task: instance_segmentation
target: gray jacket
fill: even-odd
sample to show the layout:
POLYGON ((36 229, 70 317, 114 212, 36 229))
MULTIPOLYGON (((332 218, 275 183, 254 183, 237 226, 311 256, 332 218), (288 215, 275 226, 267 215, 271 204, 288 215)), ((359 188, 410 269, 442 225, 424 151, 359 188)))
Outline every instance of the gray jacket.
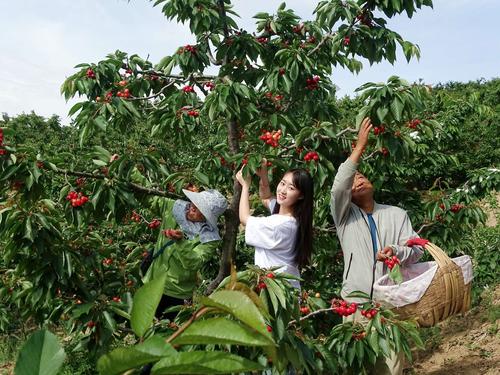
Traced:
MULTIPOLYGON (((371 295, 373 291, 373 283, 387 272, 387 268, 383 262, 377 262, 374 254, 368 221, 366 213, 351 201, 351 191, 357 165, 348 159, 341 164, 335 177, 331 191, 331 211, 343 252, 344 260, 343 285, 341 294, 344 299, 352 291, 361 291, 371 295)), ((408 247, 404 245, 408 239, 418 237, 412 228, 411 223, 406 211, 397 207, 375 203, 374 210, 372 214, 377 228, 377 250, 390 246, 403 264, 414 263, 422 256, 423 252, 420 247, 408 247)), ((353 301, 362 301, 356 298, 348 298, 353 301)))

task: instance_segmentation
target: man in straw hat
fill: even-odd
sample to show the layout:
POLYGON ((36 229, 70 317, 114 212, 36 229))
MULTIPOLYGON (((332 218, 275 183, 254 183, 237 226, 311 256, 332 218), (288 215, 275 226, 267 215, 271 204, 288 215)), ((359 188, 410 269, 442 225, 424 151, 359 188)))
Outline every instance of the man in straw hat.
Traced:
MULTIPOLYGON (((143 281, 147 282, 166 272, 167 276, 163 297, 157 309, 157 317, 161 317, 167 307, 183 304, 185 299, 190 299, 198 283, 198 273, 204 262, 220 245, 221 239, 217 225, 218 217, 227 209, 227 201, 218 190, 209 190, 198 192, 183 189, 183 192, 190 201, 155 197, 153 205, 163 216, 160 232, 153 255, 154 259, 144 276, 143 281)), ((171 319, 176 315, 166 315, 171 319)))
MULTIPOLYGON (((360 291, 372 296, 374 282, 389 271, 383 260, 395 255, 403 265, 416 262, 422 256, 423 252, 419 246, 410 247, 405 245, 407 241, 418 236, 412 228, 410 220, 407 214, 403 209, 393 206, 379 204, 374 201, 374 191, 373 186, 369 180, 356 170, 368 141, 369 133, 372 128, 371 119, 365 118, 360 127, 356 146, 347 160, 339 166, 331 191, 331 211, 344 256, 343 284, 341 293, 342 297, 350 302, 365 302, 366 300, 348 297, 353 291, 360 291)), ((374 374, 402 374, 402 355, 393 353, 391 357, 377 362, 374 374)), ((349 316, 346 320, 357 320, 362 319, 359 309, 355 314, 349 316)))

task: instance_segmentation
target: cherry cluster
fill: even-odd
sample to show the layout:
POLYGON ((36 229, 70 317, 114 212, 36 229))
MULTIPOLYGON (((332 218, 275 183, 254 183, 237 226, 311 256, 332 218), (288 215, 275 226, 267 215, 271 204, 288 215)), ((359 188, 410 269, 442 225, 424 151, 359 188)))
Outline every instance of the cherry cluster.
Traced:
MULTIPOLYGON (((451 212, 456 213, 463 209, 465 206, 465 205, 457 203, 456 203, 452 205, 451 204, 450 210, 451 212)), ((444 211, 446 210, 444 203, 441 203, 439 206, 440 209, 444 211)), ((439 214, 435 216, 438 220, 440 219, 443 218, 439 214), (439 219, 438 218, 439 215, 439 219)))
POLYGON ((211 82, 207 82, 204 84, 204 88, 205 87, 211 91, 215 88, 215 83, 211 82))
POLYGON ((307 78, 306 81, 306 89, 312 91, 318 89, 319 85, 320 77, 318 76, 314 76, 311 78, 307 78))
POLYGON ((410 121, 409 120, 408 127, 412 129, 417 129, 417 126, 421 124, 421 120, 417 119, 414 119, 410 121))
POLYGON ((302 33, 302 31, 304 27, 304 25, 303 24, 299 24, 294 26, 293 25, 292 31, 295 33, 302 33))
POLYGON ((161 221, 158 219, 153 219, 149 224, 148 222, 148 227, 152 229, 156 229, 157 228, 161 225, 161 221))
POLYGON ((465 207, 463 204, 454 204, 450 207, 450 211, 454 213, 457 213, 458 212, 465 207))
POLYGON ((356 17, 356 19, 360 21, 360 23, 368 27, 372 27, 373 25, 372 19, 368 13, 363 12, 356 17))
POLYGON ((0 128, 0 155, 5 155, 7 154, 7 150, 3 148, 2 149, 4 138, 3 129, 0 128))
POLYGON ((137 222, 137 223, 141 222, 142 219, 140 215, 135 211, 133 211, 131 216, 131 220, 137 222))
POLYGON ((199 111, 194 109, 188 109, 191 107, 182 107, 179 111, 186 115, 190 117, 195 117, 193 118, 199 117, 199 111))
POLYGON ((272 147, 276 148, 279 144, 279 141, 282 135, 282 133, 281 129, 280 129, 276 131, 270 131, 263 129, 262 134, 259 138, 261 140, 272 147))
POLYGON ((185 93, 189 93, 194 92, 194 87, 190 85, 187 85, 183 87, 182 90, 185 93))
POLYGON ((307 162, 313 161, 318 162, 319 160, 319 156, 317 152, 313 151, 308 151, 304 157, 304 160, 307 162))
POLYGON ((86 72, 86 77, 90 79, 95 79, 96 77, 95 72, 92 70, 94 69, 88 68, 86 72))
POLYGON ((378 310, 373 308, 371 309, 361 310, 361 315, 369 319, 372 319, 377 314, 378 310))
POLYGON ((273 279, 275 278, 275 274, 272 272, 270 272, 265 275, 266 276, 262 276, 259 278, 259 282, 257 284, 256 289, 259 293, 262 290, 267 288, 267 286, 265 282, 264 281, 265 278, 273 279))
POLYGON ((195 54, 197 53, 197 49, 196 46, 193 46, 188 44, 188 45, 185 46, 180 48, 178 51, 179 54, 182 54, 186 52, 189 52, 194 55, 195 54))
POLYGON ((130 90, 127 88, 123 89, 125 90, 119 91, 118 91, 116 95, 117 95, 117 97, 129 98, 130 96, 130 90))
POLYGON ((384 157, 388 156, 389 155, 389 151, 386 147, 382 147, 380 150, 380 151, 384 157))
POLYGON ((367 335, 366 331, 362 331, 355 333, 353 332, 352 336, 353 340, 358 341, 363 340, 366 336, 367 335))
POLYGON ((264 44, 268 43, 269 39, 266 37, 259 37, 255 39, 258 40, 256 41, 262 44, 264 44))
POLYGON ((70 191, 66 197, 67 200, 71 202, 72 207, 79 207, 83 206, 87 201, 88 203, 89 198, 81 193, 81 192, 70 191))
POLYGON ((278 94, 274 96, 272 92, 267 92, 263 95, 265 95, 265 97, 271 100, 278 101, 282 100, 284 97, 283 95, 279 94, 278 94))
POLYGON ((341 316, 346 317, 353 314, 357 311, 357 304, 354 302, 349 304, 346 300, 341 300, 333 299, 331 302, 331 306, 334 312, 340 315, 341 316))
POLYGON ((389 257, 384 260, 384 264, 391 270, 393 269, 396 264, 399 265, 401 264, 400 261, 396 255, 391 256, 393 257, 389 257))
POLYGON ((103 258, 102 264, 106 266, 109 266, 113 263, 113 259, 111 258, 105 258, 104 260, 103 258))
POLYGON ((349 36, 345 36, 343 40, 343 42, 344 46, 348 46, 350 43, 350 38, 349 36))
POLYGON ((310 313, 311 311, 309 307, 307 306, 301 306, 299 310, 302 315, 306 315, 310 313))
POLYGON ((373 129, 374 135, 376 135, 383 134, 385 131, 386 130, 384 125, 380 125, 379 127, 374 127, 373 129))

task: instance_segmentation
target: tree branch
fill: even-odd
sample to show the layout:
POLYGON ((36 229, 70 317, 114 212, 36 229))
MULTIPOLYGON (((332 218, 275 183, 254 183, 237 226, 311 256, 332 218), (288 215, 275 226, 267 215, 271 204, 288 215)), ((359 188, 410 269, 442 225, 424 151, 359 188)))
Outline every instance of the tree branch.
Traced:
MULTIPOLYGON (((119 181, 127 184, 133 191, 144 194, 151 195, 166 197, 177 199, 181 198, 181 196, 173 193, 152 188, 148 188, 138 184, 128 181, 118 179, 119 181)), ((96 174, 85 172, 72 171, 64 169, 57 168, 56 170, 52 169, 55 173, 73 176, 83 177, 97 179, 103 179, 108 178, 105 174, 96 174)))
POLYGON ((127 100, 131 101, 142 100, 147 100, 155 98, 159 96, 169 87, 175 84, 176 82, 174 81, 172 81, 166 85, 157 93, 147 97, 132 97, 127 100))
POLYGON ((185 323, 176 331, 165 341, 168 343, 170 343, 189 327, 194 321, 203 315, 211 310, 213 310, 213 308, 209 307, 204 307, 194 313, 189 320, 185 323))
POLYGON ((420 234, 423 230, 424 229, 428 227, 432 226, 436 224, 436 222, 432 222, 424 224, 423 224, 417 231, 416 233, 420 235, 420 234))
MULTIPOLYGON (((309 318, 322 313, 333 311, 333 309, 331 306, 330 308, 320 309, 312 312, 299 319, 299 322, 301 322, 309 318)), ((295 320, 293 320, 288 323, 288 326, 290 326, 297 323, 297 321, 295 320)))
MULTIPOLYGON (((226 20, 226 14, 224 0, 218 0, 217 3, 218 3, 218 7, 219 15, 220 17, 225 38, 229 38, 229 33, 228 26, 226 20)), ((226 65, 228 62, 228 55, 226 54, 223 59, 223 60, 220 65, 226 65)))
POLYGON ((328 33, 324 35, 322 39, 308 54, 308 56, 310 56, 319 50, 322 46, 324 44, 336 34, 337 33, 328 33))

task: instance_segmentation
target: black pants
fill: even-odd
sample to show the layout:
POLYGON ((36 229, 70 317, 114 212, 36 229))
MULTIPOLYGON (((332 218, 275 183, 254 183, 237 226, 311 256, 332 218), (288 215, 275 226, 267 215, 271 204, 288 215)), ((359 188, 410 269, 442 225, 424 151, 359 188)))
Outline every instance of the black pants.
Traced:
MULTIPOLYGON (((177 315, 177 312, 172 312, 164 313, 165 310, 171 307, 184 304, 184 300, 169 296, 164 294, 161 299, 159 304, 156 310, 155 315, 157 319, 168 319, 171 321, 173 321, 177 315)), ((146 364, 141 370, 140 375, 149 375, 154 364, 146 364)))
POLYGON ((159 304, 156 310, 155 316, 159 319, 163 319, 167 318, 171 321, 173 321, 177 315, 177 312, 172 312, 164 313, 165 310, 171 307, 184 304, 184 300, 169 296, 164 294, 161 299, 159 304))

